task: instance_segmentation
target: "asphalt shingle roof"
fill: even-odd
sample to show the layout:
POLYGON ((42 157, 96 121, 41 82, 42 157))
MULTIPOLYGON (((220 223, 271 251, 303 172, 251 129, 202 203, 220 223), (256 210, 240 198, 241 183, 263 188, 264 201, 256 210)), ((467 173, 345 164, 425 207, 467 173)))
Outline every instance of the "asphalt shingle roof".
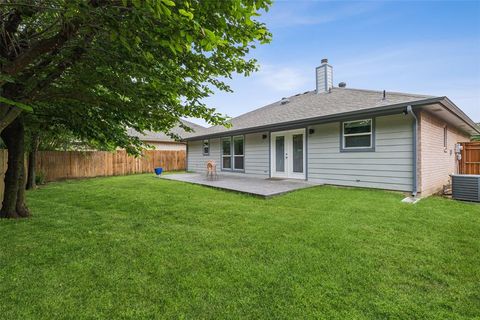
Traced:
POLYGON ((309 91, 302 94, 298 94, 287 98, 289 102, 282 105, 282 100, 273 103, 231 119, 232 126, 229 128, 222 126, 213 126, 200 133, 189 134, 189 137, 239 130, 299 120, 332 115, 349 112, 404 103, 433 98, 433 96, 393 92, 386 92, 386 98, 383 100, 383 91, 376 91, 345 88, 332 88, 331 92, 319 93, 318 94, 314 91, 309 91))
MULTIPOLYGON (((157 132, 147 131, 140 133, 133 129, 129 128, 127 131, 130 136, 138 137, 140 140, 154 142, 152 141, 161 142, 174 142, 175 140, 171 138, 168 134, 161 132, 157 132)), ((194 132, 187 132, 182 128, 178 125, 171 129, 169 133, 175 134, 182 138, 185 138, 189 136, 207 134, 207 128, 185 120, 180 120, 183 124, 191 128, 194 132)))

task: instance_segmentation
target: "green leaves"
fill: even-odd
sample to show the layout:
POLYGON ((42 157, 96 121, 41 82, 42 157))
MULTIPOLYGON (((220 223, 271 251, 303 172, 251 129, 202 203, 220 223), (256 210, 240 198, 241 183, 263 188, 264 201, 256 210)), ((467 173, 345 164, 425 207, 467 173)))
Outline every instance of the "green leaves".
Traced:
MULTIPOLYGON (((43 123, 49 128, 64 128, 80 139, 108 147, 115 145, 131 150, 133 143, 126 131, 127 127, 137 130, 167 131, 183 117, 202 118, 213 125, 226 123, 226 118, 215 110, 214 106, 207 106, 204 100, 217 91, 233 91, 223 80, 231 77, 233 73, 248 75, 256 70, 255 60, 249 57, 256 42, 267 43, 272 37, 257 17, 269 7, 271 0, 239 0, 217 1, 179 0, 127 0, 115 1, 116 5, 104 5, 111 2, 95 1, 91 2, 58 0, 48 2, 52 9, 35 12, 30 19, 22 20, 25 30, 35 30, 39 38, 33 40, 41 41, 55 36, 62 27, 59 17, 65 12, 80 22, 76 35, 54 53, 46 53, 29 66, 24 75, 9 77, 0 74, 0 86, 13 83, 36 93, 34 97, 26 94, 10 99, 2 98, 0 102, 34 112, 28 115, 31 120, 43 123), (83 52, 81 58, 72 60, 72 53, 83 52), (29 106, 16 101, 32 101, 29 106), (34 88, 42 83, 41 91, 34 88), (93 7, 91 3, 103 3, 93 7)), ((24 33, 17 33, 18 41, 28 43, 32 39, 21 39, 24 33)))
POLYGON ((190 19, 191 20, 192 20, 194 16, 192 12, 184 10, 185 9, 179 9, 179 13, 183 16, 184 16, 190 19))
POLYGON ((6 74, 0 74, 0 82, 8 82, 13 83, 14 81, 14 77, 10 75, 6 74))
POLYGON ((175 3, 171 0, 161 0, 162 3, 168 6, 175 6, 175 3))
POLYGON ((135 8, 140 8, 142 5, 142 0, 131 0, 132 3, 135 8))
POLYGON ((0 102, 11 106, 14 106, 28 112, 32 112, 33 111, 32 107, 20 102, 17 102, 7 98, 3 97, 0 96, 0 102))

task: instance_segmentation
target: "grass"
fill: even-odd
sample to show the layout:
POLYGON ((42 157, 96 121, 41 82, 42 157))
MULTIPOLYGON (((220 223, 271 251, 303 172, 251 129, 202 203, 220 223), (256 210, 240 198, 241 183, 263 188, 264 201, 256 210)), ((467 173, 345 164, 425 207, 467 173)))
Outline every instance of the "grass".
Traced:
POLYGON ((161 180, 148 174, 53 183, 28 194, 28 203, 34 215, 30 220, 0 221, 0 314, 2 319, 187 318, 231 318, 418 319, 435 318, 452 319, 473 318, 480 316, 480 206, 434 197, 423 200, 415 205, 399 203, 403 196, 398 193, 373 190, 320 187, 310 188, 267 200, 178 182, 161 180))

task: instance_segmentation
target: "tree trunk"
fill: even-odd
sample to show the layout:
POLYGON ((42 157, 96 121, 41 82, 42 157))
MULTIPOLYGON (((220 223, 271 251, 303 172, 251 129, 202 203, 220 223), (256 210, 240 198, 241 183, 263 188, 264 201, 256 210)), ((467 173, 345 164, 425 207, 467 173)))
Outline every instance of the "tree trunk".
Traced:
POLYGON ((26 205, 26 201, 25 197, 26 189, 27 176, 25 160, 25 154, 26 153, 22 152, 21 160, 19 166, 20 164, 20 176, 18 182, 18 189, 16 203, 16 211, 18 216, 21 217, 26 217, 30 216, 29 210, 28 209, 26 205))
POLYGON ((31 146, 29 153, 28 160, 28 171, 27 169, 28 175, 26 189, 30 190, 31 189, 35 189, 36 187, 36 170, 35 172, 37 154, 38 150, 39 142, 39 135, 35 133, 32 137, 31 146))
POLYGON ((24 128, 23 117, 19 116, 0 134, 7 147, 8 153, 8 162, 4 180, 5 184, 2 207, 0 211, 0 218, 14 218, 27 217, 29 214, 28 210, 25 204, 25 191, 20 189, 24 189, 25 177, 24 170, 24 128))

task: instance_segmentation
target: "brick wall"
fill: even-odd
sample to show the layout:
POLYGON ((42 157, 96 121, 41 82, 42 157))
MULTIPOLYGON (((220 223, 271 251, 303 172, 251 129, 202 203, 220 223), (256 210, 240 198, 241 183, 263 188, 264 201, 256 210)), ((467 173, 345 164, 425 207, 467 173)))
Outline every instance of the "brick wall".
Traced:
POLYGON ((470 141, 470 137, 464 134, 452 127, 432 114, 422 110, 419 114, 418 151, 418 155, 419 165, 417 173, 419 190, 422 196, 427 196, 435 193, 441 191, 444 185, 448 184, 450 179, 449 175, 458 172, 457 167, 457 163, 454 151, 455 144, 459 142, 470 141), (447 148, 444 148, 444 129, 447 125, 447 148))

